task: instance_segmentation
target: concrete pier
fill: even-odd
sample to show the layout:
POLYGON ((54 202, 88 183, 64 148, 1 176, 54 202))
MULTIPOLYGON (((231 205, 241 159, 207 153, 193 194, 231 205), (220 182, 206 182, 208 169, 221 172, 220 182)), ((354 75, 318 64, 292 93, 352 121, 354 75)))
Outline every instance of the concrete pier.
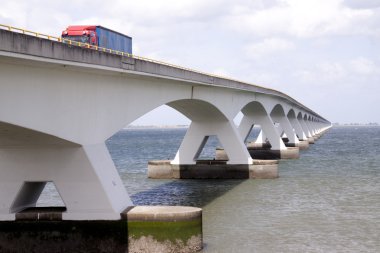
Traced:
POLYGON ((310 144, 314 144, 315 142, 313 137, 308 137, 307 139, 309 143, 310 144))
POLYGON ((202 209, 193 207, 175 206, 136 206, 125 214, 122 214, 122 218, 126 218, 128 222, 128 253, 151 252, 196 252, 202 249, 203 240, 202 239, 202 209))
POLYGON ((299 146, 299 150, 304 150, 308 148, 309 148, 309 142, 306 140, 302 140, 301 142, 301 139, 297 145, 298 148, 299 146))
POLYGON ((171 165, 169 160, 156 160, 154 161, 149 161, 148 166, 148 177, 158 179, 267 179, 278 178, 278 161, 274 160, 253 160, 253 163, 249 165, 245 164, 237 165, 227 164, 227 162, 223 160, 207 160, 199 161, 195 164, 183 165, 171 165))
POLYGON ((48 253, 96 252, 109 253, 166 252, 184 252, 189 253, 196 252, 202 249, 202 209, 193 207, 175 206, 136 206, 121 213, 119 220, 87 220, 78 221, 62 220, 62 214, 65 208, 32 208, 16 214, 16 221, 0 221, 0 252, 9 253, 29 252, 48 253))
POLYGON ((263 149, 253 148, 249 148, 248 150, 251 156, 256 159, 265 159, 263 160, 270 159, 298 159, 299 157, 299 147, 287 147, 287 149, 281 150, 263 149))
MULTIPOLYGON (((276 159, 298 159, 299 157, 299 147, 287 147, 287 149, 281 150, 274 150, 267 147, 267 144, 264 144, 264 147, 259 145, 253 144, 255 145, 252 145, 248 146, 248 151, 253 159, 271 160, 276 159)), ((216 148, 216 160, 226 160, 228 159, 224 149, 220 148, 216 148)))

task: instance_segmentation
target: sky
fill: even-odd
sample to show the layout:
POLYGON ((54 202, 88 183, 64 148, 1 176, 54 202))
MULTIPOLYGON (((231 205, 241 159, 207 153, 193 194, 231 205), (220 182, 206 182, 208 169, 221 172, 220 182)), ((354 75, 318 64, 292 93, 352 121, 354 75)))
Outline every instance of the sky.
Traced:
MULTIPOLYGON (((0 23, 58 36, 69 25, 79 24, 101 25, 133 37, 133 48, 134 54, 240 80, 278 90, 289 95, 332 122, 347 123, 359 123, 380 122, 380 0, 198 0, 74 0, 58 1, 26 0, 0 0, 0 23)), ((169 107, 163 106, 153 111, 133 123, 137 125, 163 125, 188 124, 189 120, 169 107)))

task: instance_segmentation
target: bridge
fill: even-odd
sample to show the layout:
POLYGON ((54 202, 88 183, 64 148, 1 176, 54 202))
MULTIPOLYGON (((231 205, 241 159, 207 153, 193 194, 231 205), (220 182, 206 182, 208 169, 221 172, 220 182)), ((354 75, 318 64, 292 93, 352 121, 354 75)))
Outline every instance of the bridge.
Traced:
POLYGON ((139 57, 117 53, 112 53, 75 46, 44 38, 0 29, 0 220, 14 220, 17 213, 29 207, 33 207, 47 182, 54 182, 67 208, 63 215, 63 220, 115 220, 120 218, 120 213, 133 204, 123 185, 105 144, 108 138, 141 116, 162 105, 168 105, 181 113, 191 120, 191 124, 171 165, 197 165, 197 158, 209 136, 217 136, 223 146, 226 158, 225 165, 229 167, 254 165, 255 161, 248 151, 246 140, 254 124, 261 126, 262 132, 254 145, 259 146, 269 141, 271 151, 284 155, 291 148, 310 144, 331 126, 330 122, 309 108, 282 92, 139 57), (241 112, 243 116, 240 126, 236 126, 233 120, 241 112))

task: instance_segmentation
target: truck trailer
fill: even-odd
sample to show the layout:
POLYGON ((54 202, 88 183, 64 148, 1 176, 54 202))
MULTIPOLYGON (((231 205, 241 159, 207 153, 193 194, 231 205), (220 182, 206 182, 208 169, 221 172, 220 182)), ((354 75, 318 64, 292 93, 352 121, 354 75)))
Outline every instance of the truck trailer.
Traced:
POLYGON ((115 50, 132 54, 132 38, 128 36, 101 26, 97 25, 77 25, 73 26, 68 26, 62 33, 62 39, 65 39, 74 41, 88 44, 99 47, 115 50))

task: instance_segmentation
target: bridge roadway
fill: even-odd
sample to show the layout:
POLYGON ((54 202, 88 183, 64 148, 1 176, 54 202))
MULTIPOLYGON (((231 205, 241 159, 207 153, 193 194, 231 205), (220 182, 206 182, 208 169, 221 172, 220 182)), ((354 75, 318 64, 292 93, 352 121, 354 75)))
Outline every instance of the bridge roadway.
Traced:
POLYGON ((299 146, 303 142, 310 143, 332 125, 329 121, 284 93, 254 85, 147 60, 96 51, 0 29, 0 220, 14 220, 16 213, 28 207, 33 207, 47 182, 54 182, 67 208, 63 215, 64 220, 119 219, 122 211, 133 204, 126 191, 104 142, 115 133, 141 116, 157 107, 165 104, 179 111, 191 120, 191 124, 171 165, 194 165, 207 137, 215 134, 222 143, 228 158, 227 166, 253 165, 254 161, 248 151, 245 141, 253 126, 260 124, 262 131, 256 145, 269 140, 273 151, 286 152, 288 146, 299 146), (241 111, 244 116, 239 126, 235 126, 233 119, 241 111), (287 147, 281 137, 288 137, 287 147))

